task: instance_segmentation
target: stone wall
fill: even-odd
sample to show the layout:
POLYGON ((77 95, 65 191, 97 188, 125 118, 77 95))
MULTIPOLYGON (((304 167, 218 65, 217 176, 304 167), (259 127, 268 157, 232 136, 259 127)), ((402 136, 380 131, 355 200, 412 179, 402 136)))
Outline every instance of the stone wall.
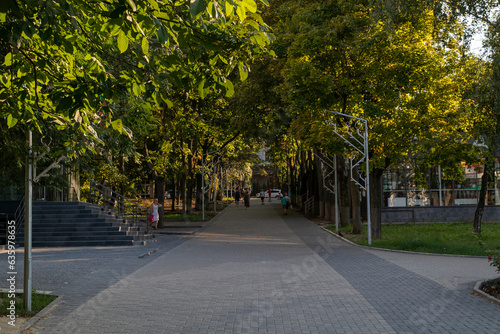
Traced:
MULTIPOLYGON (((382 222, 385 223, 428 222, 473 222, 476 206, 472 205, 464 205, 462 206, 423 207, 410 207, 384 208, 382 211, 382 222)), ((483 216, 483 221, 500 221, 500 206, 486 206, 483 216)))

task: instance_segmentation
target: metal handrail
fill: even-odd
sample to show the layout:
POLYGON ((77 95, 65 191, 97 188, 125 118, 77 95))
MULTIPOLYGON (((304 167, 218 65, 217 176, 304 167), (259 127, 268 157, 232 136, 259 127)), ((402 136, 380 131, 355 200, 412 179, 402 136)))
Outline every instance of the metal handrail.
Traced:
POLYGON ((313 213, 313 210, 314 196, 313 196, 309 198, 304 202, 304 211, 305 215, 309 215, 313 213))
POLYGON ((23 197, 18 206, 16 210, 14 215, 15 217, 16 226, 15 231, 16 236, 18 235, 21 229, 24 225, 25 219, 25 207, 24 202, 25 204, 25 198, 23 197))
POLYGON ((305 209, 304 208, 304 204, 307 199, 307 194, 304 194, 297 197, 297 203, 301 210, 305 209))
POLYGON ((90 189, 88 201, 90 203, 98 205, 110 210, 113 210, 131 221, 135 225, 142 225, 146 227, 146 234, 149 233, 148 214, 148 209, 141 206, 137 203, 127 198, 110 188, 95 181, 90 181, 90 189))

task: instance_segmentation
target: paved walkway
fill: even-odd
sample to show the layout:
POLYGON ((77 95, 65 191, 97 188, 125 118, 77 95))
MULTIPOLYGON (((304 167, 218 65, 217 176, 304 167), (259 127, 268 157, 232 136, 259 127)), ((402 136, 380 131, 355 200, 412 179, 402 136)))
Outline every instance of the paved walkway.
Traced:
POLYGON ((54 276, 54 283, 47 277, 38 281, 38 290, 46 285, 57 294, 64 294, 64 302, 35 324, 31 330, 35 333, 298 333, 497 333, 500 329, 500 307, 470 293, 477 281, 497 276, 486 259, 410 254, 370 250, 350 245, 336 238, 292 211, 288 216, 280 215, 281 207, 277 201, 261 205, 259 200, 252 200, 250 208, 232 205, 214 219, 206 228, 192 236, 177 237, 165 236, 155 245, 126 248, 75 249, 64 252, 36 250, 34 258, 34 276, 46 264, 43 275, 54 276), (62 280, 53 273, 64 270, 65 265, 72 274, 62 280), (140 260, 137 255, 149 248, 156 252, 140 260))

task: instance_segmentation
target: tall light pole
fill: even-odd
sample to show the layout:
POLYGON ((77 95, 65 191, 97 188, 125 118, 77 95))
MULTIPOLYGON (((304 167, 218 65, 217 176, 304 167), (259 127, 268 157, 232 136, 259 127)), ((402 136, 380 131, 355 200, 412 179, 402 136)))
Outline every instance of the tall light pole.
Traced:
POLYGON ((32 246, 32 199, 33 175, 32 142, 32 133, 30 129, 28 129, 27 137, 28 143, 28 156, 26 162, 25 192, 25 216, 24 239, 24 309, 31 312, 32 300, 32 246))
POLYGON ((337 155, 335 155, 334 158, 334 168, 335 188, 335 214, 336 230, 337 235, 339 231, 339 219, 338 192, 338 180, 337 161, 337 155))
POLYGON ((350 159, 351 169, 351 180, 355 182, 360 188, 365 190, 367 195, 367 219, 368 239, 368 243, 370 246, 372 242, 371 223, 371 209, 370 192, 369 169, 368 131, 368 120, 333 111, 328 111, 328 112, 355 120, 355 126, 357 121, 363 124, 364 132, 362 133, 358 127, 354 127, 355 132, 352 131, 352 127, 348 122, 346 131, 347 137, 337 131, 337 124, 330 122, 326 123, 334 127, 333 132, 339 136, 346 143, 352 148, 353 148, 355 153, 360 155, 362 157, 353 166, 353 159, 350 159), (364 179, 360 176, 360 183, 352 175, 353 168, 361 164, 364 159, 366 163, 366 175, 364 179))

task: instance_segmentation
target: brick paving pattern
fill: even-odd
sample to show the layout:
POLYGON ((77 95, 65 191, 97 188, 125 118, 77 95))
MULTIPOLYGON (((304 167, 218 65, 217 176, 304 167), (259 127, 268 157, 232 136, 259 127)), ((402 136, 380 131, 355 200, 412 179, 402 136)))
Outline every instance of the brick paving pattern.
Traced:
POLYGON ((259 200, 252 200, 250 208, 231 206, 218 215, 207 227, 193 235, 180 237, 164 236, 158 243, 141 247, 75 249, 65 252, 36 250, 34 258, 34 288, 51 290, 63 297, 64 302, 35 324, 30 330, 36 333, 320 333, 498 333, 500 328, 500 307, 470 293, 477 281, 497 276, 484 258, 431 256, 370 250, 350 245, 336 238, 290 210, 287 216, 280 215, 281 207, 277 201, 261 205, 259 200), (142 260, 137 255, 149 249, 158 250, 142 260), (36 281, 37 273, 43 277, 36 281))

